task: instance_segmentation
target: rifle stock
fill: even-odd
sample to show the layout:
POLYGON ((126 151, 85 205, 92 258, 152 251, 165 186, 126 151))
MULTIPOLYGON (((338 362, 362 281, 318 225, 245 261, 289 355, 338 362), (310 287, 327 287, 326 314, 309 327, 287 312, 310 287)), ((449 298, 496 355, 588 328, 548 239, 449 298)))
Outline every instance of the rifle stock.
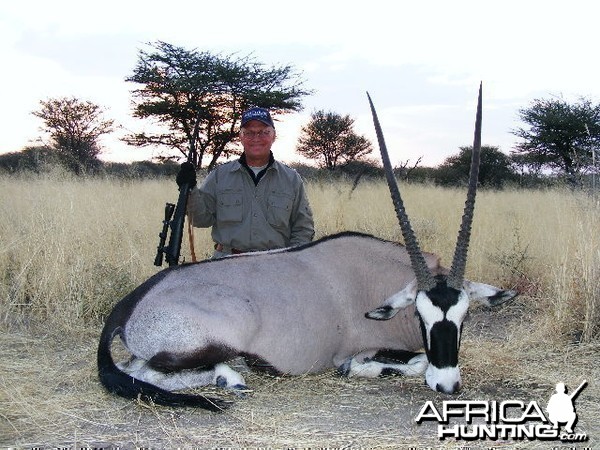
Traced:
POLYGON ((163 258, 163 254, 169 266, 178 265, 183 235, 188 196, 190 189, 189 184, 185 183, 179 189, 179 195, 177 204, 167 203, 165 207, 165 219, 163 222, 163 228, 159 236, 160 239, 154 263, 157 266, 162 266, 163 258), (165 246, 166 238, 169 233, 168 245, 165 246))

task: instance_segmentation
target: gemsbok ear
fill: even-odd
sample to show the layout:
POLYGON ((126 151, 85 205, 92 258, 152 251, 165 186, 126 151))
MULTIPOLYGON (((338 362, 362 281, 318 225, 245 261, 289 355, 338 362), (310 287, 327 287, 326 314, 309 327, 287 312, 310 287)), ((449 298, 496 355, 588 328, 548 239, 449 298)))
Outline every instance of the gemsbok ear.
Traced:
POLYGON ((500 289, 491 285, 465 280, 463 283, 463 287, 472 301, 476 301, 490 307, 497 306, 505 302, 514 298, 518 295, 518 291, 500 289))
POLYGON ((414 304, 418 290, 418 284, 416 279, 411 282, 403 289, 385 300, 383 305, 365 314, 365 317, 376 320, 388 320, 395 316, 400 310, 412 304, 414 304))

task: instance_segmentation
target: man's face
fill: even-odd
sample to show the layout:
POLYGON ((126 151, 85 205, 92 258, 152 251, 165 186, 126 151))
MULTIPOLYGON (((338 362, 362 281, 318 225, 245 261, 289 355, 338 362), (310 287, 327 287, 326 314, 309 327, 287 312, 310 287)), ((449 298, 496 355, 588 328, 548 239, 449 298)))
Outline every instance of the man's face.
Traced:
POLYGON ((275 140, 275 130, 271 127, 257 120, 251 120, 240 130, 240 139, 245 151, 247 164, 257 166, 267 164, 270 156, 271 147, 275 140))

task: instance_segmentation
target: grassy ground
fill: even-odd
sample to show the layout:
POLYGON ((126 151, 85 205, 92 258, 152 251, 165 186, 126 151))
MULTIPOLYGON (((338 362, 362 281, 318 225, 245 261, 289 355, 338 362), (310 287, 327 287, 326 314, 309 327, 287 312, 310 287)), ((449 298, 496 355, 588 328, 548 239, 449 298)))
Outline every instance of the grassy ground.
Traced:
MULTIPOLYGON (((104 393, 97 380, 94 355, 103 317, 122 296, 157 270, 153 262, 165 201, 175 201, 176 189, 173 182, 151 181, 78 180, 59 172, 33 178, 0 178, 0 437, 0 446, 103 446, 171 448, 176 447, 370 447, 426 446, 455 448, 465 442, 439 441, 432 426, 415 424, 414 417, 427 399, 438 403, 447 398, 429 390, 420 378, 391 378, 372 380, 339 379, 333 372, 319 375, 277 378, 251 374, 246 377, 254 392, 221 415, 196 410, 160 408, 131 402, 104 393)), ((471 279, 517 289, 522 293, 514 302, 495 311, 475 308, 466 324, 461 356, 464 387, 459 400, 534 400, 544 407, 559 380, 574 388, 585 378, 591 383, 576 400, 579 422, 576 429, 591 436, 587 446, 597 446, 600 438, 600 375, 597 365, 600 347, 600 261, 599 210, 589 198, 563 191, 479 192, 467 273, 471 279)), ((398 240, 400 235, 387 189, 382 183, 362 183, 353 191, 350 183, 314 183, 307 186, 316 221, 317 237, 345 229, 371 233, 382 238, 398 240)), ((451 259, 464 199, 464 191, 421 186, 403 186, 404 199, 423 249, 439 253, 447 264, 451 259)), ((494 442, 468 443, 471 448, 552 448, 557 442, 494 442)), ((211 246, 207 230, 195 232, 195 246, 199 257, 209 256, 211 246)))

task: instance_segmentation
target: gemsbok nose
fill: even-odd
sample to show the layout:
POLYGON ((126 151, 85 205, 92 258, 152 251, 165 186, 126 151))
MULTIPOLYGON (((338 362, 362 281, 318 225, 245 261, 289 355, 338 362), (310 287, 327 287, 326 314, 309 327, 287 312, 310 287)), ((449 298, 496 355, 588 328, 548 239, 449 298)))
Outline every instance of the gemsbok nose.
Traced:
POLYGON ((435 390, 438 392, 448 394, 455 394, 459 392, 461 386, 460 382, 457 382, 449 389, 441 384, 438 383, 435 390))

